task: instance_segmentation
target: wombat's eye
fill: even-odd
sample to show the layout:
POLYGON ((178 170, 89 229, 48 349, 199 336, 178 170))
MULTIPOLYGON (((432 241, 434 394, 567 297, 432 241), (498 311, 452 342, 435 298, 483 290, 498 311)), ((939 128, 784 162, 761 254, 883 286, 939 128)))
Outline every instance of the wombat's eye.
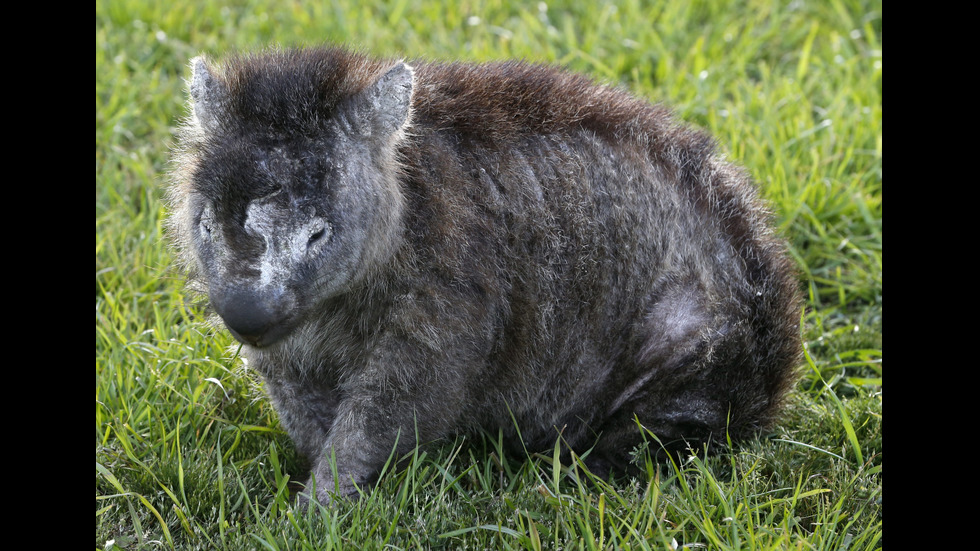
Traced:
POLYGON ((320 225, 319 229, 312 232, 309 238, 308 243, 310 245, 324 237, 325 233, 325 227, 320 225))

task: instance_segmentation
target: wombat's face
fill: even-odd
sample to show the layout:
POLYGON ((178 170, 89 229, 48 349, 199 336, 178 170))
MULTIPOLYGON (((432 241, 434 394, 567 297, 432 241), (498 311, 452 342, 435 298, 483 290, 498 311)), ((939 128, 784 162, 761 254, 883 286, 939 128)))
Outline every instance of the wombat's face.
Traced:
MULTIPOLYGON (((289 132, 288 127, 269 130, 253 121, 234 120, 235 110, 223 108, 230 101, 203 64, 198 64, 192 86, 195 112, 204 134, 188 186, 185 241, 191 250, 215 311, 238 341, 260 347, 272 345, 287 335, 321 302, 341 292, 365 273, 383 248, 376 242, 385 241, 390 249, 393 219, 400 208, 400 196, 394 192, 390 133, 387 138, 365 113, 379 105, 354 101, 331 120, 321 121, 314 135, 306 131, 289 132)), ((404 124, 409 97, 405 97, 404 124)), ((404 68, 410 85, 411 71, 404 68)))
MULTIPOLYGON (((193 213, 193 247, 213 306, 234 336, 242 342, 260 346, 279 340, 303 317, 303 306, 336 292, 355 275, 363 246, 363 225, 371 223, 372 201, 349 183, 378 180, 364 163, 341 162, 329 147, 310 143, 257 147, 244 138, 216 147, 203 159, 194 176, 195 191, 190 202, 193 213)), ((358 158, 349 149, 345 159, 358 158)))

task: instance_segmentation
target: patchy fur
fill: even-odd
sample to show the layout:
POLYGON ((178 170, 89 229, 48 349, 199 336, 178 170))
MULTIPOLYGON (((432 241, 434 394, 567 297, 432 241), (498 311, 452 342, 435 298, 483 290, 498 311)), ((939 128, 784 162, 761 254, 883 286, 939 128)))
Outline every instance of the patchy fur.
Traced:
POLYGON ((665 110, 578 75, 520 62, 467 65, 373 59, 341 48, 317 48, 232 57, 218 67, 199 57, 192 62, 191 117, 181 130, 171 189, 171 233, 192 286, 203 293, 262 377, 283 424, 312 465, 317 499, 327 503, 333 490, 346 495, 373 477, 391 452, 474 428, 502 429, 516 448, 549 449, 560 434, 575 451, 591 450, 597 464, 623 466, 641 437, 636 418, 670 449, 748 437, 770 426, 798 372, 800 299, 790 263, 747 174, 717 156, 711 138, 678 122, 665 110), (340 476, 334 480, 325 458, 334 454, 340 476))

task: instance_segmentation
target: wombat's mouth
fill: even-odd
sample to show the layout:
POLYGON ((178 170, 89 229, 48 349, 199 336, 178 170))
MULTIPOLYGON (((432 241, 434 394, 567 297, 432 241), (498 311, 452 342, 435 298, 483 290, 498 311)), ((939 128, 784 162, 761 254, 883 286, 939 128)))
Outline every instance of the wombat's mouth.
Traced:
POLYGON ((275 325, 264 330, 256 331, 245 331, 237 330, 230 325, 226 321, 225 326, 229 331, 233 337, 241 343, 260 348, 268 347, 278 342, 288 335, 292 327, 286 324, 275 325))

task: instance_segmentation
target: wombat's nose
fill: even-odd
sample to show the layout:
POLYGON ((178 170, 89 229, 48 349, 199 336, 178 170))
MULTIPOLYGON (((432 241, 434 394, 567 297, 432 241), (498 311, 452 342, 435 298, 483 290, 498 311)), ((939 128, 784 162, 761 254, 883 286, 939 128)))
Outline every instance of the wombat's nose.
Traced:
POLYGON ((213 306, 233 336, 240 342, 258 347, 267 346, 277 341, 288 332, 289 327, 280 302, 262 294, 246 291, 233 291, 226 293, 212 293, 211 300, 213 306))
POLYGON ((260 343, 269 326, 269 318, 263 312, 259 312, 251 305, 244 306, 236 303, 231 303, 224 311, 222 319, 235 338, 247 344, 256 345, 260 343))

